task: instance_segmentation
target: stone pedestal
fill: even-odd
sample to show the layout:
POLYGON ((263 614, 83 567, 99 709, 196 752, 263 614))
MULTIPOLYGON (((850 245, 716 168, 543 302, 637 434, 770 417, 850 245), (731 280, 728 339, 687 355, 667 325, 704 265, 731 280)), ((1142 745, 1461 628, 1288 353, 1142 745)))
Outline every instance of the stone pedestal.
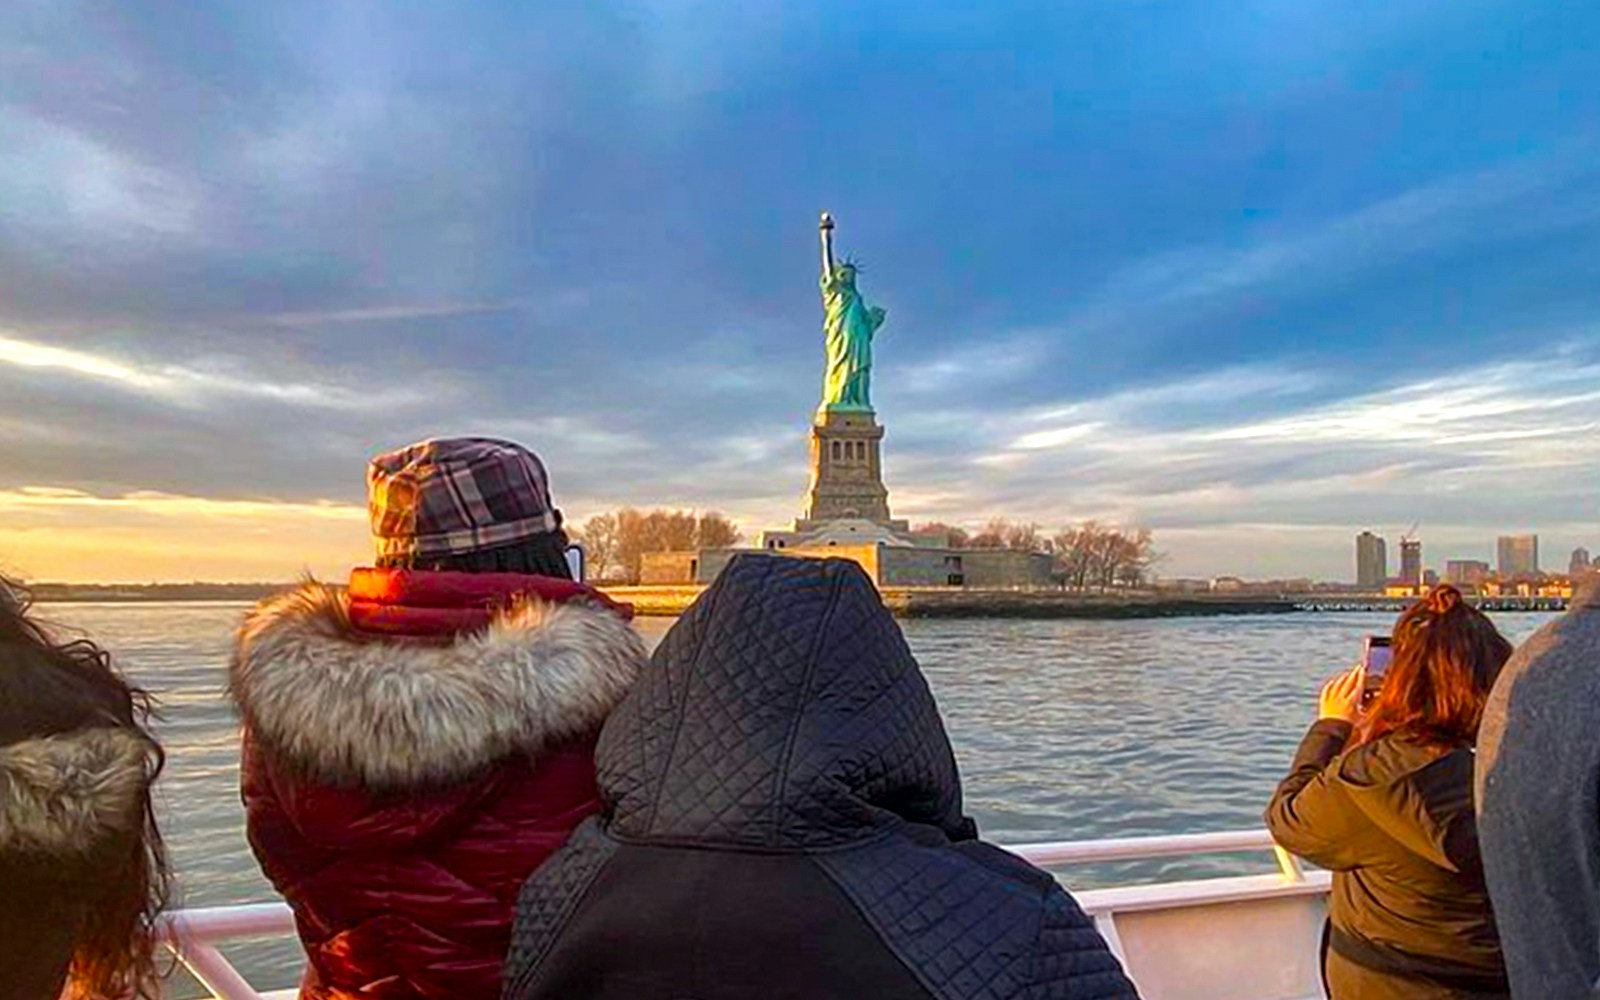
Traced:
POLYGON ((881 446, 884 430, 878 424, 872 411, 840 411, 818 410, 810 435, 811 481, 804 517, 796 524, 797 530, 805 530, 808 524, 842 519, 859 518, 902 529, 904 525, 892 519, 888 503, 888 494, 882 478, 881 446))

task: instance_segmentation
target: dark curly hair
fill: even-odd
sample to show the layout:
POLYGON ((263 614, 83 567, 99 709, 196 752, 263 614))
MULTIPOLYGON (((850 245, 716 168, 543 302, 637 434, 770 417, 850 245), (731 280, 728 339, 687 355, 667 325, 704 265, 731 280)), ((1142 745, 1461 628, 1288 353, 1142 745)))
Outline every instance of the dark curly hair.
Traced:
MULTIPOLYGON (((86 916, 78 928, 65 996, 76 998, 127 997, 154 998, 161 996, 154 921, 167 904, 171 880, 163 843, 156 824, 147 781, 143 792, 142 819, 133 836, 114 844, 98 845, 82 859, 85 871, 73 871, 74 865, 42 867, 17 858, 3 864, 9 906, 23 905, 15 891, 27 887, 46 894, 53 903, 75 903, 86 916)), ((153 782, 165 759, 149 728, 154 706, 149 694, 123 680, 105 651, 87 639, 59 640, 30 614, 29 598, 23 589, 0 576, 0 745, 97 728, 128 730, 149 745, 149 781, 153 782)))

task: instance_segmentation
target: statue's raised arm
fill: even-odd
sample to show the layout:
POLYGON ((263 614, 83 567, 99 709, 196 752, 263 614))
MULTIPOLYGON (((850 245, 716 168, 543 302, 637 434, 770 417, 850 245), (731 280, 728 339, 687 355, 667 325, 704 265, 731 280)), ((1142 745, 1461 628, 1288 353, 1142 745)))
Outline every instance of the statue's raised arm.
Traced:
POLYGON ((832 278, 835 267, 832 240, 834 221, 830 213, 825 211, 821 213, 819 228, 822 256, 822 276, 825 280, 832 278))
POLYGON ((884 309, 867 307, 856 286, 857 268, 852 262, 836 263, 832 249, 833 218, 823 212, 819 226, 821 235, 823 272, 821 286, 825 315, 824 321, 826 366, 822 408, 829 411, 871 411, 870 388, 873 336, 885 319, 884 309))

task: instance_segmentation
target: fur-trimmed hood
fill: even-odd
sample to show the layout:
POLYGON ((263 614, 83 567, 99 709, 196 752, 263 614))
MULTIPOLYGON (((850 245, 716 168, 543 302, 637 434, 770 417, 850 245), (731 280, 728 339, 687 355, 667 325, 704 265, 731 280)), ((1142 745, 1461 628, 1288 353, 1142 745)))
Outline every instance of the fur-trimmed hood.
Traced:
POLYGON ((586 603, 521 602, 499 613, 486 628, 434 642, 373 636, 350 627, 347 591, 313 582, 257 606, 242 626, 230 671, 230 691, 252 736, 263 749, 321 780, 376 789, 423 787, 460 780, 514 753, 537 754, 542 747, 595 731, 626 693, 647 658, 643 640, 620 615, 586 603))
POLYGON ((156 771, 159 756, 155 746, 135 731, 106 727, 24 740, 0 747, 0 852, 18 851, 54 855, 87 853, 110 836, 137 831, 143 821, 145 792, 156 771))

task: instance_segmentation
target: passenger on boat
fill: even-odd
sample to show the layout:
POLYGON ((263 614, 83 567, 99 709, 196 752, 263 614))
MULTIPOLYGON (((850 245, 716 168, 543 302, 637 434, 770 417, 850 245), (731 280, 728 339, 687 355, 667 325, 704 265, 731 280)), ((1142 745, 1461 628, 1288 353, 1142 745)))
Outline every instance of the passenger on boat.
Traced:
POLYGON ((429 440, 372 460, 367 479, 379 566, 355 570, 346 589, 311 583, 259 605, 241 628, 229 682, 244 723, 242 781, 249 840, 266 875, 292 906, 308 960, 302 998, 498 998, 516 894, 523 881, 598 805, 592 749, 601 724, 631 684, 647 655, 623 608, 568 578, 560 516, 550 502, 544 466, 534 454, 515 444, 485 439, 429 440))
POLYGON ((160 997, 152 922, 167 899, 168 874, 148 792, 163 763, 162 751, 147 730, 151 701, 114 671, 107 654, 86 639, 58 640, 31 618, 23 591, 0 578, 0 999, 23 1000, 160 997))
POLYGON ((1326 928, 1324 970, 1333 1000, 1488 1000, 1509 995, 1483 870, 1473 812, 1474 743, 1488 692, 1512 648, 1485 615, 1465 603, 1458 590, 1442 585, 1400 615, 1392 634, 1393 660, 1376 693, 1366 700, 1362 667, 1331 679, 1322 690, 1320 716, 1301 743, 1290 773, 1279 785, 1266 813, 1266 822, 1280 846, 1334 872, 1329 924, 1326 928))
POLYGON ((1600 737, 1600 576, 1591 575, 1578 589, 1566 614, 1538 631, 1520 647, 1503 672, 1486 706, 1478 763, 1480 818, 1486 872, 1497 913, 1514 995, 1521 1000, 1589 1000, 1600 995, 1600 737))
POLYGON ((605 725, 597 755, 605 809, 529 880, 521 895, 507 975, 510 1000, 777 1000, 1028 998, 1132 998, 1136 992, 1090 920, 1051 876, 978 839, 975 823, 964 815, 957 767, 933 697, 905 641, 866 575, 853 562, 740 555, 668 633, 640 681, 605 725))

